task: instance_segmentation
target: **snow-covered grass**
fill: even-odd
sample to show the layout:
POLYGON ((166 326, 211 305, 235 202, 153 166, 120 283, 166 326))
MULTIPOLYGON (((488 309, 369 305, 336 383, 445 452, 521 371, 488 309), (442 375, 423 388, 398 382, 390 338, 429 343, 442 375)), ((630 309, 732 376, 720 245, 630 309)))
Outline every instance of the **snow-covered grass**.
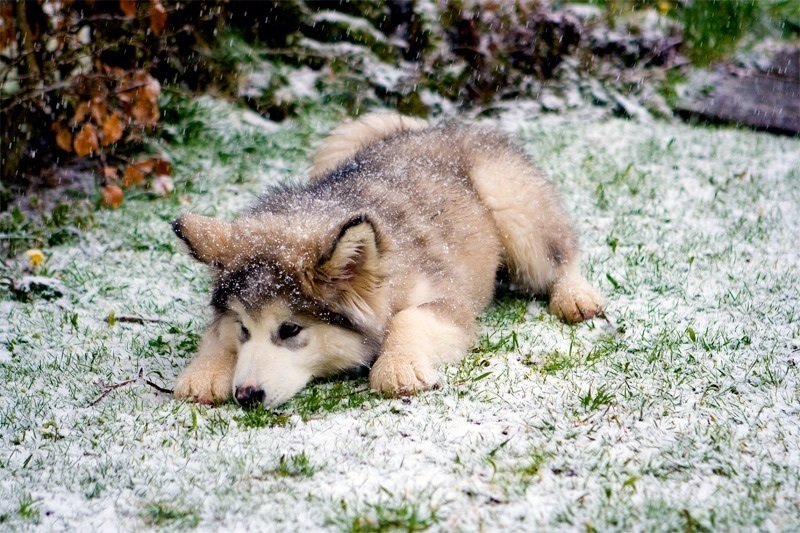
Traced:
POLYGON ((608 318, 570 327, 549 316, 543 302, 506 291, 485 314, 479 342, 462 364, 446 369, 441 389, 409 399, 388 400, 371 395, 363 378, 314 384, 279 411, 243 411, 232 404, 214 408, 175 401, 146 382, 169 387, 194 350, 205 320, 208 280, 203 268, 181 253, 167 223, 183 209, 227 217, 249 203, 266 183, 302 173, 309 149, 337 113, 316 113, 270 132, 249 114, 207 98, 185 108, 169 152, 177 172, 178 191, 173 201, 130 195, 121 209, 97 213, 97 225, 76 244, 45 250, 48 259, 41 274, 62 280, 67 293, 57 300, 0 301, 0 529, 91 530, 166 528, 375 531, 380 530, 717 530, 740 529, 797 530, 800 526, 800 251, 800 140, 750 132, 662 123, 640 124, 580 111, 562 115, 528 116, 521 110, 492 120, 518 135, 530 152, 559 185, 582 233, 586 274, 609 296, 608 318))

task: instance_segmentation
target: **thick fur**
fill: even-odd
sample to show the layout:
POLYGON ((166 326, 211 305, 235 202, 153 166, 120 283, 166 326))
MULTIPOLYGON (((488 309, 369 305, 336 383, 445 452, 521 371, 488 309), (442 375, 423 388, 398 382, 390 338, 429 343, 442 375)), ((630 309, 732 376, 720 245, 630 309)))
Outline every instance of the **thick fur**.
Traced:
POLYGON ((338 127, 322 144, 314 160, 309 184, 298 188, 281 188, 270 191, 249 211, 230 223, 187 213, 172 226, 195 258, 211 266, 214 277, 213 307, 216 315, 204 336, 198 355, 177 380, 175 396, 206 402, 224 401, 234 395, 241 402, 255 399, 273 407, 287 400, 311 379, 362 366, 370 367, 370 387, 389 395, 407 394, 431 388, 438 382, 437 366, 463 358, 473 340, 475 316, 491 301, 497 269, 507 266, 515 281, 533 292, 550 295, 550 310, 570 323, 592 318, 602 310, 602 299, 580 273, 576 235, 553 187, 507 137, 493 130, 452 124, 429 126, 422 120, 381 112, 338 127))

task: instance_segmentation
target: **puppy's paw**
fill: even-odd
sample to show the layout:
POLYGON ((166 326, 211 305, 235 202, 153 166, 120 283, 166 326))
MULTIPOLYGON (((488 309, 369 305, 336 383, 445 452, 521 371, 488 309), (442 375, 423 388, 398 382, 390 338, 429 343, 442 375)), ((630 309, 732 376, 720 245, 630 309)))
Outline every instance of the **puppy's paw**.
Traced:
POLYGON ((187 399, 200 403, 215 404, 227 401, 232 396, 232 374, 230 370, 214 363, 207 362, 199 364, 192 363, 178 376, 174 389, 174 396, 179 399, 187 399))
POLYGON ((604 304, 604 298, 582 277, 574 276, 557 282, 551 290, 549 307, 551 312, 568 323, 576 323, 593 318, 602 312, 604 304))
POLYGON ((385 353, 378 358, 373 366, 369 377, 371 389, 385 395, 394 397, 412 395, 419 392, 438 387, 438 374, 430 362, 424 359, 408 356, 385 353))

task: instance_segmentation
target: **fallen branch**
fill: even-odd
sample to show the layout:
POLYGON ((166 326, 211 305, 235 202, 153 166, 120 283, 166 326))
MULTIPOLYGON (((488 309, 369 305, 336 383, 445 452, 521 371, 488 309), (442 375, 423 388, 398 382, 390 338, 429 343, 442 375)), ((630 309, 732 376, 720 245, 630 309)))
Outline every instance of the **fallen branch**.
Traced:
POLYGON ((165 323, 166 321, 162 319, 141 317, 137 316, 122 315, 120 316, 114 316, 113 321, 117 322, 130 323, 140 324, 151 323, 165 323))
POLYGON ((160 386, 148 379, 144 379, 145 383, 160 392, 167 394, 173 394, 174 390, 166 388, 160 386))
POLYGON ((172 394, 173 390, 165 388, 144 377, 143 374, 143 368, 140 368, 137 377, 114 384, 109 385, 105 387, 100 395, 86 407, 94 407, 112 392, 122 387, 129 385, 138 381, 142 381, 147 385, 162 393, 168 394, 172 394))
POLYGON ((90 403, 88 407, 92 407, 96 405, 101 401, 109 394, 113 391, 136 381, 136 378, 117 383, 105 387, 103 391, 95 400, 90 403))

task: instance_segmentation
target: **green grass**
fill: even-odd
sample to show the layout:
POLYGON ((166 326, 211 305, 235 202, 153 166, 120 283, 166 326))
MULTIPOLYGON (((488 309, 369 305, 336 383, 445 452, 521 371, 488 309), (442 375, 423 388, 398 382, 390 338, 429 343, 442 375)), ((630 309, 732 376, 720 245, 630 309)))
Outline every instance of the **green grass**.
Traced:
POLYGON ((269 428, 279 426, 283 426, 289 423, 290 418, 290 414, 284 413, 277 413, 260 405, 251 409, 243 410, 242 413, 234 418, 237 423, 246 428, 269 428))
POLYGON ((351 533, 369 533, 398 532, 415 533, 428 530, 440 522, 435 510, 421 510, 417 504, 391 504, 377 503, 368 506, 366 510, 355 514, 349 511, 347 504, 343 500, 341 504, 342 510, 341 516, 334 518, 332 521, 340 531, 351 533))
POLYGON ((144 522, 147 526, 160 528, 171 527, 183 529, 191 529, 196 527, 200 522, 200 518, 196 509, 186 509, 175 506, 173 503, 159 502, 146 505, 142 513, 142 517, 144 522))
MULTIPOLYGON (((231 402, 214 407, 176 401, 136 376, 169 387, 191 358, 208 318, 209 274, 176 247, 168 222, 184 210, 229 217, 251 202, 263 184, 301 174, 310 146, 330 124, 334 111, 323 110, 270 133, 250 125, 229 104, 203 98, 179 103, 174 142, 161 147, 175 162, 178 196, 165 200, 133 195, 118 211, 96 211, 92 229, 77 241, 46 247, 42 272, 63 282, 66 294, 55 300, 36 293, 23 302, 4 292, 0 304, 0 503, 0 522, 4 529, 104 529, 236 528, 240 529, 382 531, 511 529, 686 530, 797 529, 800 466, 792 453, 798 441, 797 408, 800 298, 796 251, 798 140, 751 132, 663 123, 645 125, 584 113, 497 120, 518 133, 522 143, 558 186, 581 234, 585 274, 608 298, 607 318, 569 327, 548 314, 546 302, 504 290, 482 316, 474 349, 460 362, 442 370, 441 389, 409 398, 388 400, 370 392, 365 377, 314 382, 279 410, 242 410, 231 402)), ((8 264, 9 276, 22 275, 21 257, 8 264)))
POLYGON ((368 408, 379 401, 379 396, 369 391, 368 382, 364 379, 357 380, 344 380, 324 381, 310 385, 287 403, 286 409, 301 416, 303 421, 333 413, 360 408, 368 408))
POLYGON ((587 392, 579 397, 580 405, 587 411, 594 411, 612 403, 614 399, 613 394, 608 391, 603 384, 592 391, 591 385, 587 392))
POLYGON ((275 475, 285 477, 312 477, 319 468, 312 464, 305 452, 301 452, 300 454, 287 456, 283 455, 280 458, 278 464, 272 472, 275 475))
POLYGON ((30 494, 26 493, 21 496, 18 505, 17 513, 20 518, 26 522, 39 523, 40 519, 40 511, 37 502, 30 494))
POLYGON ((54 207, 42 208, 41 212, 35 211, 24 213, 17 207, 0 212, 0 257, 13 257, 29 248, 44 248, 75 243, 79 241, 81 233, 92 228, 95 222, 94 209, 97 203, 97 198, 85 200, 78 199, 59 202, 54 207))

